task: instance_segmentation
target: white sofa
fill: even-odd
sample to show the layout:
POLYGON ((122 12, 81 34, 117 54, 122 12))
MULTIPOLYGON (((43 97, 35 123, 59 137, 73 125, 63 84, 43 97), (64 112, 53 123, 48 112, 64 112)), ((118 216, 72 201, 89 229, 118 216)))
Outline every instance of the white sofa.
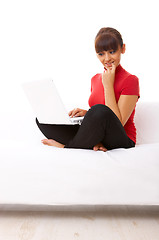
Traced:
POLYGON ((41 206, 45 208, 53 206, 96 205, 159 205, 159 107, 159 103, 154 103, 139 102, 137 105, 135 119, 137 130, 137 144, 135 148, 129 149, 118 149, 105 152, 94 152, 93 150, 59 149, 43 145, 40 140, 44 137, 35 124, 35 117, 32 111, 12 112, 2 114, 0 128, 1 133, 0 138, 0 209, 4 209, 21 208, 21 209, 41 206))

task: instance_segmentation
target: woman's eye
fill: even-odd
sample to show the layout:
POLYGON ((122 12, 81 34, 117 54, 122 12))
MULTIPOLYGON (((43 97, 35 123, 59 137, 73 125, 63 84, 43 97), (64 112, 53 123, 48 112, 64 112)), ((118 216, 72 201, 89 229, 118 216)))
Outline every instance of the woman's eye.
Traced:
POLYGON ((103 53, 98 53, 99 56, 103 56, 103 53))
POLYGON ((110 54, 114 54, 115 52, 115 50, 111 51, 110 50, 110 54))

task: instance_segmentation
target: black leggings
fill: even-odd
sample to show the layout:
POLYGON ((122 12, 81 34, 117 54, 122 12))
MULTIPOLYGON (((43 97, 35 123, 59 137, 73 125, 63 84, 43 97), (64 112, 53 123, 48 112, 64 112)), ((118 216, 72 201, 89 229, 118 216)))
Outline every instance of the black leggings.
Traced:
POLYGON ((117 148, 128 148, 135 147, 135 143, 128 137, 123 126, 118 118, 110 108, 106 106, 101 104, 97 104, 90 108, 87 112, 85 116, 81 125, 64 125, 44 124, 40 124, 36 118, 36 122, 39 128, 44 135, 49 139, 53 139, 65 145, 65 148, 75 148, 88 149, 92 149, 96 144, 101 143, 109 150, 117 148))

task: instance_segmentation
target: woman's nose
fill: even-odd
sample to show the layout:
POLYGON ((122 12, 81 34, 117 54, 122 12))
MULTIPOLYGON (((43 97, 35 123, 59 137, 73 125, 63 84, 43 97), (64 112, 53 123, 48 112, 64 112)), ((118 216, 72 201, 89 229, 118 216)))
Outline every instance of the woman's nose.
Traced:
POLYGON ((109 53, 105 53, 105 61, 109 61, 110 59, 110 54, 109 53))

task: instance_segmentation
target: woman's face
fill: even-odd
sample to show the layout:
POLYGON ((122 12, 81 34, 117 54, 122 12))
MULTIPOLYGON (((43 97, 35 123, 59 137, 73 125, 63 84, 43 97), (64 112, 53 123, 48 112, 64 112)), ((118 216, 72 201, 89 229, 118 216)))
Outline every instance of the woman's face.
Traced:
POLYGON ((120 63, 121 55, 122 54, 126 53, 125 52, 125 45, 124 43, 121 49, 120 45, 116 51, 115 52, 112 48, 112 50, 104 51, 97 53, 97 56, 98 58, 105 68, 113 66, 111 65, 114 64, 116 68, 120 63))

